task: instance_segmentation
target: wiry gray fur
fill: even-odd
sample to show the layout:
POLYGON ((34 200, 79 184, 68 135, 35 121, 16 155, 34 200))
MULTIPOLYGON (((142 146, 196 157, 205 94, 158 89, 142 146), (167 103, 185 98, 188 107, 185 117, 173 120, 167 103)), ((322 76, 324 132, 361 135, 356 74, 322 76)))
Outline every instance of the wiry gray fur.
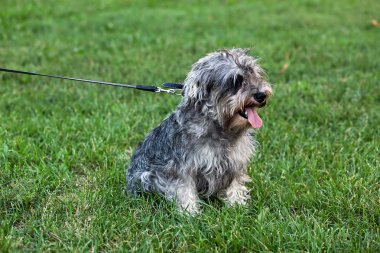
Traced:
POLYGON ((156 128, 146 136, 133 155, 127 172, 127 192, 133 195, 145 192, 156 192, 169 199, 175 199, 181 210, 186 210, 191 213, 198 212, 198 196, 208 197, 214 195, 218 196, 230 204, 245 204, 249 197, 249 190, 243 185, 250 180, 246 172, 246 167, 255 148, 255 143, 252 138, 249 124, 238 112, 244 109, 247 105, 259 107, 265 105, 254 100, 253 95, 258 92, 263 92, 267 95, 271 95, 271 89, 269 85, 263 78, 263 72, 254 58, 249 56, 246 50, 238 49, 223 50, 209 54, 194 64, 184 83, 183 98, 175 111, 156 128))

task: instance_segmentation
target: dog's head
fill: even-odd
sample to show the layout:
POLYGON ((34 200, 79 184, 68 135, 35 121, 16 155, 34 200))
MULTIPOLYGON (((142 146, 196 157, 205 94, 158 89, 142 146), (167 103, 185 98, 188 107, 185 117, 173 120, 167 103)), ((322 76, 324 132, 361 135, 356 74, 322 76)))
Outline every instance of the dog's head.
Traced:
POLYGON ((218 121, 223 128, 230 128, 239 129, 251 127, 259 129, 262 125, 262 121, 257 112, 258 108, 262 107, 266 104, 268 97, 272 94, 272 90, 269 84, 264 79, 264 72, 257 63, 256 59, 248 55, 248 50, 238 49, 222 50, 209 54, 194 64, 184 83, 183 95, 184 97, 183 102, 189 105, 193 105, 199 108, 206 115, 218 121))

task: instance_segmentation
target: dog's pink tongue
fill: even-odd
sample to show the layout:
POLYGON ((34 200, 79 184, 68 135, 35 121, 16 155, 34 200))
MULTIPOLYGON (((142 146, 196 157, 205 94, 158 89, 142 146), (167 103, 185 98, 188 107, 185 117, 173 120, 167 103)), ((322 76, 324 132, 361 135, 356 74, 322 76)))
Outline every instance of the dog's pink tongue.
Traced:
POLYGON ((248 107, 250 108, 245 108, 246 112, 247 111, 248 120, 252 127, 256 129, 262 127, 263 123, 256 110, 256 108, 252 107, 254 108, 248 107))

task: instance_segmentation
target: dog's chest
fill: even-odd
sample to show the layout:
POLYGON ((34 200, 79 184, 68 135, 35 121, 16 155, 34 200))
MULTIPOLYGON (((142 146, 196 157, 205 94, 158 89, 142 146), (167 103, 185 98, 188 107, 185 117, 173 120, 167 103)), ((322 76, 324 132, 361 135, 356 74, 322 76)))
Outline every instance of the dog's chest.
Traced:
POLYGON ((232 180, 240 171, 245 170, 251 156, 254 150, 254 146, 250 136, 244 136, 232 144, 220 142, 212 142, 196 145, 194 148, 193 165, 192 169, 196 169, 197 185, 198 191, 203 192, 207 192, 208 196, 219 190, 228 187, 232 180))
POLYGON ((223 168, 228 167, 239 167, 248 162, 253 150, 253 146, 251 141, 247 138, 241 138, 241 140, 231 145, 221 142, 222 143, 214 142, 208 143, 198 147, 196 154, 198 159, 203 165, 215 167, 219 167, 223 168))

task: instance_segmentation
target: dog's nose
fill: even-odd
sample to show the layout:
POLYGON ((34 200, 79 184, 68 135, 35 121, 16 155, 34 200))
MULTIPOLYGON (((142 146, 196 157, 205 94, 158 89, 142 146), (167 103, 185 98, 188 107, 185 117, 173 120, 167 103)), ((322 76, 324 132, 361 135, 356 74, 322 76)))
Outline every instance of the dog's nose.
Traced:
POLYGON ((267 96, 266 94, 262 92, 257 92, 259 93, 254 94, 254 98, 257 102, 262 103, 265 99, 267 96))

